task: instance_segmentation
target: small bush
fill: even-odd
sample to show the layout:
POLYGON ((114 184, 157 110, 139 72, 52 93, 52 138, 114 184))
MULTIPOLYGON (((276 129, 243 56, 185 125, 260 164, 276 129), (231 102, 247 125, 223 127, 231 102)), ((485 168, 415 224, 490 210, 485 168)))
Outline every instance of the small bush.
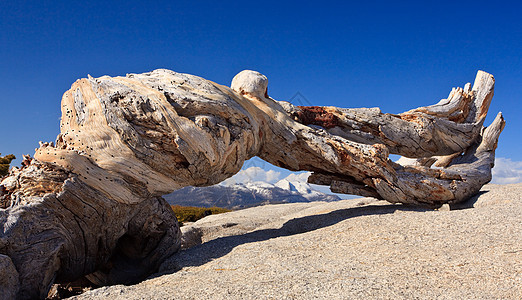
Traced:
MULTIPOLYGON (((12 154, 10 154, 3 157, 0 156, 0 177, 2 177, 8 174, 9 170, 9 167, 12 160, 16 159, 16 157, 12 154)), ((1 152, 0 154, 1 156, 1 152)))
POLYGON ((207 208, 203 207, 193 207, 189 206, 171 205, 174 212, 181 227, 184 222, 194 222, 206 216, 214 214, 218 214, 232 211, 224 208, 214 207, 207 208))

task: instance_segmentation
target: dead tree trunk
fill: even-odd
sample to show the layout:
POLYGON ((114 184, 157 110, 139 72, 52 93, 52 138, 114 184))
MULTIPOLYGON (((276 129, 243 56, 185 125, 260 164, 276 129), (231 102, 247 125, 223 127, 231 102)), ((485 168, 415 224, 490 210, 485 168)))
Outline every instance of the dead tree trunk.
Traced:
POLYGON ((216 184, 238 172, 246 159, 257 156, 286 169, 314 171, 309 182, 329 185, 333 191, 381 198, 393 202, 438 205, 466 200, 490 180, 498 137, 504 125, 501 113, 487 129, 482 127, 493 93, 493 76, 480 71, 472 88, 454 89, 449 98, 429 107, 420 108, 398 115, 383 114, 377 109, 343 109, 331 107, 295 107, 288 103, 276 101, 267 96, 267 77, 252 71, 243 71, 235 77, 230 88, 193 76, 165 70, 158 70, 144 74, 130 74, 125 76, 79 79, 62 98, 61 132, 54 145, 45 142, 36 152, 34 160, 24 162, 26 167, 12 171, 0 184, 0 279, 0 298, 43 298, 52 282, 71 281, 82 276, 98 284, 128 283, 141 279, 154 270, 161 261, 179 249, 180 235, 175 217, 161 196, 186 185, 201 186, 216 184), (390 152, 417 159, 413 165, 402 166, 387 159, 390 152), (429 168, 434 163, 443 168, 429 168))
POLYGON ((45 298, 52 283, 68 282, 73 281, 85 275, 95 284, 132 283, 145 278, 158 267, 162 261, 180 248, 180 230, 174 214, 165 200, 160 197, 152 197, 136 204, 124 204, 108 198, 100 192, 86 184, 76 175, 50 163, 34 161, 31 165, 18 172, 13 172, 19 186, 11 196, 13 201, 11 208, 0 211, 0 224, 3 229, 0 236, 0 250, 3 255, 4 265, 0 264, 0 278, 17 278, 3 284, 0 279, 0 299, 10 299, 17 294, 20 299, 45 298))

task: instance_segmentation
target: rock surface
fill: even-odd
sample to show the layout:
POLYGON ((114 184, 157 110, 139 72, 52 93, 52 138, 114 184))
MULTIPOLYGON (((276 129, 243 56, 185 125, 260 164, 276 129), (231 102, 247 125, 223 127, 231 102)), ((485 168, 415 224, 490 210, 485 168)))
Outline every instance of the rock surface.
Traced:
POLYGON ((450 210, 426 210, 365 198, 326 203, 321 202, 272 205, 252 208, 220 215, 209 216, 191 225, 202 232, 203 244, 184 250, 168 259, 161 267, 161 273, 137 285, 105 287, 88 292, 73 299, 349 299, 353 298, 406 299, 430 298, 445 299, 522 299, 522 224, 519 219, 522 214, 522 184, 506 185, 489 185, 485 186, 474 199, 450 210))

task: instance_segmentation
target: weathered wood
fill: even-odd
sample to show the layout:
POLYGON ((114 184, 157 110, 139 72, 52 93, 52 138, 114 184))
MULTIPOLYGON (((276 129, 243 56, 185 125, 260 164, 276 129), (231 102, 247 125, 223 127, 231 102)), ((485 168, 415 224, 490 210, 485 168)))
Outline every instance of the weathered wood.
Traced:
POLYGON ((12 299, 16 297, 19 287, 19 278, 18 273, 12 261, 9 256, 3 255, 0 254, 0 299, 12 299))
MULTIPOLYGON (((33 161, 29 166, 21 170, 12 172, 18 186, 10 196, 14 200, 11 207, 0 212, 0 251, 3 262, 11 259, 18 272, 13 272, 2 265, 0 269, 1 278, 15 278, 17 284, 13 284, 11 279, 3 291, 7 295, 17 295, 21 299, 45 298, 52 283, 67 282, 75 280, 85 275, 97 284, 131 283, 144 278, 156 269, 163 260, 180 248, 180 231, 174 214, 164 199, 157 197, 146 199, 136 204, 125 204, 112 200, 83 182, 78 176, 50 163, 33 161)), ((2 299, 13 298, 6 296, 2 299)))
POLYGON ((393 202, 435 205, 464 201, 490 180, 496 145, 505 122, 500 113, 488 129, 482 127, 493 93, 493 76, 479 71, 473 88, 454 89, 448 98, 433 106, 423 107, 398 115, 383 114, 377 109, 345 109, 330 107, 295 107, 288 103, 275 101, 267 95, 268 78, 258 72, 244 71, 235 76, 230 89, 199 77, 165 70, 156 70, 145 74, 130 74, 125 77, 107 77, 80 79, 63 95, 61 130, 55 144, 42 142, 32 161, 26 160, 22 169, 15 169, 0 182, 0 248, 0 285, 6 298, 43 298, 52 282, 71 281, 83 276, 98 284, 127 283, 142 279, 164 259, 179 249, 180 237, 178 225, 172 211, 160 196, 184 186, 203 186, 215 184, 237 173, 246 160, 255 156, 287 169, 313 171, 310 182, 330 186, 333 191, 380 198, 393 202), (416 158, 415 165, 403 166, 388 159, 390 152, 416 158), (433 162, 445 167, 439 169, 431 168, 433 162))
POLYGON ((380 109, 376 108, 347 109, 334 107, 295 107, 288 103, 284 104, 285 109, 295 120, 306 125, 319 125, 333 135, 340 136, 352 141, 365 144, 385 144, 391 153, 409 157, 429 157, 437 155, 447 155, 463 151, 470 147, 477 139, 488 111, 494 90, 494 76, 480 70, 477 74, 473 88, 468 83, 464 89, 454 87, 447 98, 432 106, 422 107, 397 115, 381 113, 380 109))
POLYGON ((478 142, 471 146, 464 155, 456 155, 445 169, 432 169, 426 166, 420 165, 407 166, 395 165, 396 174, 395 181, 389 181, 379 178, 372 178, 375 188, 356 183, 351 180, 330 174, 315 173, 308 179, 312 183, 330 185, 333 192, 346 193, 348 192, 364 196, 371 196, 387 200, 391 202, 431 205, 437 206, 446 203, 456 203, 464 201, 476 194, 482 186, 491 180, 491 169, 494 164, 494 151, 497 145, 498 137, 505 124, 501 114, 499 113, 493 123, 485 129, 478 142))
POLYGON ((319 107, 294 107, 288 103, 279 104, 270 98, 266 98, 260 91, 248 91, 254 72, 245 77, 240 73, 235 82, 246 82, 243 87, 238 83, 231 86, 248 98, 269 117, 270 126, 265 129, 266 138, 258 156, 276 165, 293 170, 307 170, 315 172, 309 179, 310 183, 330 185, 333 191, 381 198, 393 202, 439 206, 445 203, 454 203, 464 201, 479 191, 480 187, 491 180, 491 171, 494 161, 494 152, 499 135, 505 124, 500 112, 491 126, 481 135, 482 127, 493 93, 493 76, 479 70, 473 89, 455 89, 450 95, 449 103, 456 102, 460 104, 443 111, 440 104, 426 108, 421 108, 396 116, 383 114, 377 109, 361 109, 349 110, 319 107), (388 159, 390 148, 397 150, 395 153, 417 157, 430 157, 434 155, 449 154, 446 158, 448 167, 442 170, 425 167, 403 167, 388 159), (364 129, 368 132, 357 131, 360 135, 356 142, 346 139, 348 116, 347 111, 353 116, 361 115, 357 129, 364 129), (372 144, 373 140, 386 143, 372 144), (460 118, 451 120, 456 114, 460 118), (458 115, 455 107, 460 107, 458 115), (364 139, 371 135, 374 139, 364 139), (377 131, 371 131, 372 125, 377 131), (465 155, 459 156, 465 150, 465 155))

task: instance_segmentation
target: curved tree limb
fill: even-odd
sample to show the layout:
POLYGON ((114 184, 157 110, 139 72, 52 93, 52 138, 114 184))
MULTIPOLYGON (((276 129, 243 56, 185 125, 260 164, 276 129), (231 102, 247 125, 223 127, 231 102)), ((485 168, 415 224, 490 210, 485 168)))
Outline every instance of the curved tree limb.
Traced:
POLYGON ((333 191, 377 197, 393 202, 437 205, 462 201, 473 195, 490 179, 498 137, 505 123, 500 113, 489 128, 482 127, 493 93, 493 76, 480 71, 473 88, 454 89, 447 100, 398 115, 381 114, 377 109, 343 109, 328 107, 295 107, 287 103, 275 101, 267 95, 268 78, 254 71, 244 71, 235 76, 229 88, 195 76, 164 70, 156 70, 149 73, 110 77, 80 79, 63 95, 61 129, 55 145, 43 142, 31 161, 24 161, 25 168, 12 170, 0 183, 0 233, 0 285, 6 298, 43 298, 51 283, 85 277, 98 284, 127 283, 139 280, 151 272, 164 258, 179 250, 180 234, 174 215, 161 196, 187 185, 202 186, 215 184, 238 172, 246 159, 256 156, 286 169, 313 171, 310 182, 329 185, 333 191), (389 152, 419 159, 416 166, 403 166, 388 160, 389 152), (447 167, 439 169, 429 168, 435 160, 447 167))
MULTIPOLYGON (((314 172, 308 182, 330 186, 334 192, 371 196, 399 203, 439 205, 464 201, 478 192, 483 185, 491 180, 491 171, 494 161, 494 151, 505 122, 500 112, 491 126, 481 135, 482 127, 493 93, 493 76, 479 70, 473 89, 454 89, 450 98, 461 100, 442 101, 437 105, 425 108, 420 108, 403 114, 401 119, 373 110, 372 114, 365 122, 367 128, 373 126, 380 129, 375 138, 389 144, 371 144, 371 139, 361 144, 346 139, 343 133, 347 123, 340 120, 346 110, 338 109, 301 107, 297 109, 287 103, 279 103, 255 90, 251 90, 249 82, 255 81, 249 77, 262 76, 254 73, 238 74, 233 82, 232 86, 236 91, 245 95, 269 116, 270 125, 266 130, 271 133, 264 143, 258 156, 276 165, 293 170, 306 170, 314 172), (446 154, 452 154, 448 160, 446 169, 432 169, 428 167, 404 167, 388 160, 389 148, 397 143, 391 141, 404 142, 411 133, 411 139, 421 141, 430 130, 434 131, 426 145, 436 145, 431 152, 427 147, 419 147, 409 151, 418 157, 446 154), (460 109, 459 119, 454 121, 450 120, 462 104, 443 110, 440 103, 453 102, 466 102, 467 109, 460 109), (467 130, 468 135, 449 135, 456 127, 463 131, 467 130), (449 145, 461 145, 454 150, 448 150, 449 145), (441 116, 445 112, 445 118, 433 118, 435 113, 441 116), (431 118, 432 122, 419 122, 418 120, 431 118), (466 154, 461 157, 459 153, 465 150, 466 154), (308 123, 317 126, 301 126, 308 123)), ((367 112, 372 110, 356 108, 356 112, 367 112)), ((402 150, 404 154, 408 146, 394 147, 402 150)), ((369 129, 362 137, 372 133, 369 129)))
POLYGON ((332 134, 340 136, 352 141, 365 144, 383 144, 389 149, 390 153, 414 158, 447 155, 464 151, 472 145, 477 139, 488 111, 494 92, 494 76, 482 71, 478 71, 473 88, 469 83, 463 88, 453 88, 447 99, 443 99, 438 103, 431 106, 418 108, 398 115, 381 113, 380 109, 376 108, 347 109, 334 107, 295 107, 288 103, 282 103, 288 113, 297 121, 303 124, 320 126, 332 134))

